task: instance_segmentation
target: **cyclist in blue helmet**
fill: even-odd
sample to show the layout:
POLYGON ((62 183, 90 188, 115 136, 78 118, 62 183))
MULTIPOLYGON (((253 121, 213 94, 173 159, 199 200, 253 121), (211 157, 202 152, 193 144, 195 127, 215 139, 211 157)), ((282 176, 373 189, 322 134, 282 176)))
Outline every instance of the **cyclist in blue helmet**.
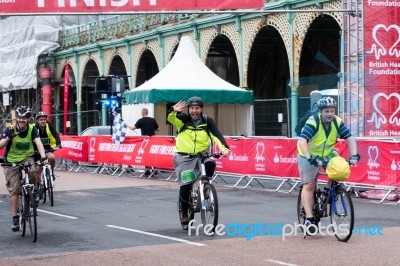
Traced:
MULTIPOLYGON (((307 217, 304 225, 309 226, 309 232, 314 234, 316 227, 310 225, 315 224, 312 208, 313 204, 313 196, 318 169, 323 163, 320 158, 334 157, 338 155, 334 148, 338 138, 345 139, 349 150, 350 158, 349 160, 351 164, 355 164, 359 161, 360 157, 357 151, 357 147, 355 139, 348 128, 339 117, 335 115, 337 103, 335 99, 331 97, 322 97, 317 103, 319 112, 317 121, 314 116, 310 116, 303 128, 297 143, 298 157, 298 166, 300 174, 301 182, 303 186, 301 198, 307 217)), ((330 180, 326 185, 327 190, 330 186, 330 180)))

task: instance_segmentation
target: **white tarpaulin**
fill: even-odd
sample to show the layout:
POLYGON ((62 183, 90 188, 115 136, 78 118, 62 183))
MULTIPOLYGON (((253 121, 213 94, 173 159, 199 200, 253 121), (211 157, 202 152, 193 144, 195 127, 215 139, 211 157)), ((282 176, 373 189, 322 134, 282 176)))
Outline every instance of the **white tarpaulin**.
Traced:
POLYGON ((87 16, 87 18, 76 16, 13 16, 0 21, 0 92, 24 89, 37 88, 37 63, 39 55, 48 53, 59 47, 59 35, 62 27, 75 25, 78 23, 93 20, 93 16, 87 16))
POLYGON ((47 53, 58 47, 59 33, 60 27, 55 17, 33 17, 11 17, 0 21, 0 88, 1 92, 22 89, 37 88, 37 64, 38 56, 43 53, 47 53))

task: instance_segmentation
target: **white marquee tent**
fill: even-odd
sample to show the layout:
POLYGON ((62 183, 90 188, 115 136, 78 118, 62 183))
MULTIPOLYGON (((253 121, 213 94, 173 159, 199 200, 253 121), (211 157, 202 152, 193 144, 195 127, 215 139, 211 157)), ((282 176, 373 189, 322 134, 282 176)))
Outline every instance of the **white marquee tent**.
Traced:
MULTIPOLYGON (((150 80, 138 87, 124 94, 127 104, 122 107, 122 115, 124 120, 133 125, 141 116, 141 110, 144 106, 149 109, 149 115, 155 117, 160 127, 160 134, 165 136, 173 133, 166 124, 167 103, 175 103, 181 100, 187 101, 192 96, 200 96, 206 104, 204 109, 204 113, 214 118, 219 128, 224 135, 235 136, 243 135, 248 136, 253 135, 253 103, 254 101, 253 92, 239 88, 231 84, 220 78, 215 74, 204 64, 200 60, 191 41, 190 37, 185 36, 181 38, 180 43, 176 52, 169 64, 150 80)), ((131 133, 128 135, 135 135, 131 133)))

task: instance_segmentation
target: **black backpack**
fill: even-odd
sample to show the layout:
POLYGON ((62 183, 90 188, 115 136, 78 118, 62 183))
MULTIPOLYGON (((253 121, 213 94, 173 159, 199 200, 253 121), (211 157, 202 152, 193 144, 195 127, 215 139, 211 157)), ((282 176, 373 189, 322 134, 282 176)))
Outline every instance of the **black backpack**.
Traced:
POLYGON ((318 111, 314 111, 308 110, 298 121, 298 123, 295 128, 295 131, 298 137, 299 136, 301 135, 301 132, 306 122, 309 118, 310 116, 314 116, 314 118, 317 124, 317 129, 319 125, 319 115, 318 117, 319 112, 318 111))
MULTIPOLYGON (((298 137, 299 136, 301 135, 301 132, 305 124, 311 115, 312 117, 313 115, 315 122, 316 120, 316 129, 318 132, 319 128, 319 111, 314 111, 308 110, 304 115, 304 116, 299 119, 298 123, 295 128, 295 131, 298 137)), ((334 120, 333 118, 333 121, 337 131, 339 127, 337 122, 336 115, 334 120)))

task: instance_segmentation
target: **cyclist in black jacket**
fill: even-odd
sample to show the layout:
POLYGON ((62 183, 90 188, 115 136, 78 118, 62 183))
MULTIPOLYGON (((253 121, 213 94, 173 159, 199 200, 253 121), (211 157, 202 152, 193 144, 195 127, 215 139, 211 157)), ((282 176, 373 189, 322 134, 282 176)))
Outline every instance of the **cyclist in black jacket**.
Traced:
MULTIPOLYGON (((38 112, 36 116, 36 122, 35 127, 36 127, 40 137, 43 145, 46 151, 46 155, 49 163, 50 163, 52 170, 53 174, 54 173, 55 161, 55 155, 51 152, 61 148, 61 141, 58 133, 55 129, 52 124, 47 121, 47 114, 44 112, 38 112)), ((54 175, 53 178, 54 180, 54 175)))

